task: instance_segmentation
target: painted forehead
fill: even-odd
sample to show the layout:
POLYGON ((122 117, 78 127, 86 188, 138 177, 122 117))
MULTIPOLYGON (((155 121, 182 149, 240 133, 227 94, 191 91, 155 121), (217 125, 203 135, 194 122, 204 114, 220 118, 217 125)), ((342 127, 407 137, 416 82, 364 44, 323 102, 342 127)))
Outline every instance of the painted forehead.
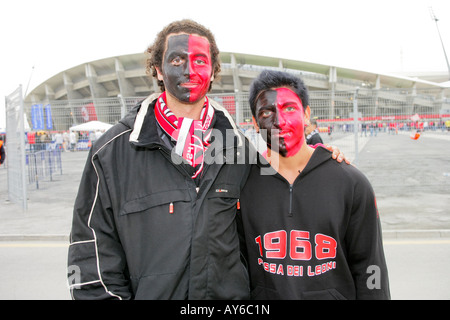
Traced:
POLYGON ((202 36, 195 34, 178 33, 180 34, 170 34, 167 39, 166 52, 178 51, 185 52, 201 52, 210 55, 210 45, 208 39, 202 36))
POLYGON ((272 88, 264 91, 260 93, 257 99, 257 106, 266 105, 268 104, 271 105, 283 104, 289 102, 294 102, 298 103, 302 106, 301 100, 293 90, 289 88, 285 87, 281 87, 277 88, 272 88))
POLYGON ((287 100, 291 101, 295 101, 300 103, 302 105, 301 100, 298 96, 292 89, 285 87, 282 87, 274 89, 277 93, 277 100, 283 100, 283 102, 287 102, 287 100))

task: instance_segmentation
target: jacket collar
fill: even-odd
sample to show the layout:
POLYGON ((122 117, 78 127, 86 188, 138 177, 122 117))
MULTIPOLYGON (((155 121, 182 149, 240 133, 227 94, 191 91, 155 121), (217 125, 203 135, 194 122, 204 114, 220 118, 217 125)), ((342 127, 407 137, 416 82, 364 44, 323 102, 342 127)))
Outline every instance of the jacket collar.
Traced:
MULTIPOLYGON (((130 143, 136 146, 151 148, 158 145, 165 145, 158 133, 157 124, 154 112, 154 107, 157 99, 160 94, 156 93, 151 95, 131 110, 121 122, 133 130, 130 135, 130 143)), ((241 132, 236 126, 229 113, 219 104, 212 99, 209 99, 211 106, 215 108, 215 118, 213 128, 221 131, 223 138, 230 138, 230 132, 234 132, 232 136, 236 142, 232 144, 241 147, 244 145, 244 138, 241 132)))

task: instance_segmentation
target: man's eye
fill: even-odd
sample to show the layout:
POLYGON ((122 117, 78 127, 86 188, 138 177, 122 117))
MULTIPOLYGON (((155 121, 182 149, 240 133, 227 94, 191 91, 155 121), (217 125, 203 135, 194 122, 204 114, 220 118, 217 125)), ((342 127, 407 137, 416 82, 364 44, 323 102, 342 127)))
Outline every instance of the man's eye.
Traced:
POLYGON ((204 65, 207 63, 205 61, 201 59, 198 59, 194 61, 196 63, 194 64, 200 65, 204 65))
POLYGON ((290 106, 289 106, 285 108, 285 111, 289 112, 293 112, 297 110, 296 107, 290 106))
POLYGON ((174 58, 171 62, 171 64, 175 66, 179 66, 179 65, 183 64, 184 60, 182 58, 178 57, 174 58))
POLYGON ((260 115, 265 118, 270 117, 272 113, 272 111, 269 111, 268 110, 261 112, 261 113, 260 115))

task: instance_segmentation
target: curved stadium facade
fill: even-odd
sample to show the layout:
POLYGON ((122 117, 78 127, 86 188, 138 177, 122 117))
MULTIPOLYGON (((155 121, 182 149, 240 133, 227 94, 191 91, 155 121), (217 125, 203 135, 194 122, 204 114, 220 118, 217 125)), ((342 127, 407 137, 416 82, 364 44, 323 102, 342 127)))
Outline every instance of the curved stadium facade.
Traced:
MULTIPOLYGON (((264 69, 274 69, 287 71, 301 77, 309 88, 312 116, 324 124, 351 121, 355 97, 358 102, 358 115, 362 121, 407 121, 416 113, 422 119, 433 121, 440 121, 450 118, 450 86, 433 81, 445 81, 444 77, 432 77, 428 79, 382 74, 307 62, 244 54, 221 52, 222 70, 219 78, 215 80, 209 96, 217 100, 228 109, 238 124, 245 128, 251 124, 251 116, 247 100, 250 83, 264 69)), ((146 54, 141 53, 108 58, 85 63, 61 72, 37 86, 25 99, 28 120, 32 130, 68 130, 71 126, 92 120, 97 120, 114 124, 131 108, 140 100, 152 93, 159 92, 156 80, 147 74, 145 68, 146 54)))

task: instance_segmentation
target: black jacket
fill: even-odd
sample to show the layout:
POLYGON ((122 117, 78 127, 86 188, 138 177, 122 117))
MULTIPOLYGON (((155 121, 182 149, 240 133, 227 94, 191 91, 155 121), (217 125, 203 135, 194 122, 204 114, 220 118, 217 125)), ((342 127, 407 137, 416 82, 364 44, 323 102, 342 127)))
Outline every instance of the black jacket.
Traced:
POLYGON ((0 140, 0 164, 4 164, 3 163, 6 158, 6 153, 4 147, 4 142, 0 140))
POLYGON ((265 169, 263 165, 253 165, 247 182, 241 194, 241 210, 248 253, 248 262, 251 279, 252 297, 258 299, 390 299, 387 269, 383 249, 380 223, 373 190, 369 182, 363 174, 352 165, 340 164, 331 158, 331 152, 318 146, 305 168, 292 185, 270 167, 265 169))
POLYGON ((319 143, 323 144, 323 141, 317 129, 312 132, 306 137, 306 143, 309 145, 315 145, 319 143))
POLYGON ((234 127, 226 112, 213 103, 216 110, 214 128, 235 143, 224 144, 224 148, 211 146, 205 156, 210 164, 206 164, 198 187, 179 156, 171 153, 158 132, 154 112, 154 100, 149 98, 136 107, 122 120, 98 139, 90 151, 75 204, 69 251, 69 281, 73 297, 81 299, 96 298, 143 299, 243 299, 249 296, 248 273, 241 261, 236 222, 236 205, 250 167, 237 158, 245 155, 246 140, 234 127))

